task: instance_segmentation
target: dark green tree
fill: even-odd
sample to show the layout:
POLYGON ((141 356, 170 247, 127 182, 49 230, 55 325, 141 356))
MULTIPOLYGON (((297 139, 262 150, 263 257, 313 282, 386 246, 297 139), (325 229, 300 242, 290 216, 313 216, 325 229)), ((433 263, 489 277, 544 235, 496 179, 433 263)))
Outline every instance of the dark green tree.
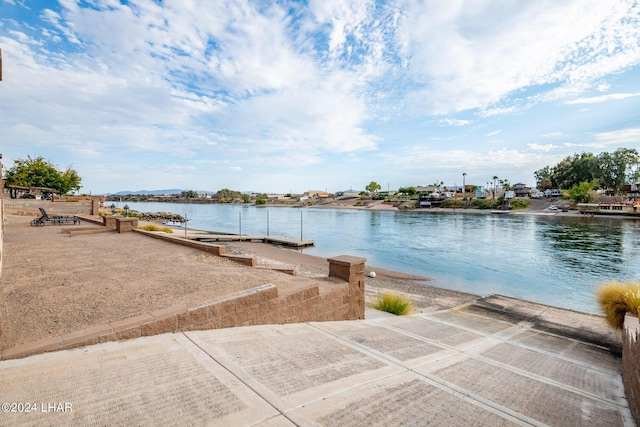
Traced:
POLYGON ((6 171, 4 179, 6 185, 13 185, 33 187, 43 187, 55 189, 58 194, 63 195, 73 191, 78 191, 80 188, 81 179, 75 170, 70 167, 63 171, 59 170, 49 162, 40 157, 32 158, 28 155, 27 158, 14 160, 14 165, 6 171))
POLYGON ((199 196, 197 192, 193 190, 190 190, 186 191, 182 191, 180 197, 185 198, 198 198, 199 196))
POLYGON ((551 179, 552 170, 550 166, 545 166, 545 167, 533 173, 536 181, 536 189, 543 191, 552 188, 553 186, 551 179))
POLYGON ((579 186, 584 181, 600 187, 617 190, 626 182, 627 178, 635 176, 633 171, 637 166, 640 158, 636 149, 621 148, 612 153, 604 152, 597 155, 590 153, 575 154, 567 157, 552 167, 546 166, 534 173, 538 189, 557 188, 567 189, 579 186))
POLYGON ((614 153, 601 153, 598 157, 600 169, 599 180, 602 187, 617 190, 625 183, 627 177, 627 173, 633 166, 637 165, 640 159, 639 155, 636 149, 619 148, 614 153))
POLYGON ((399 188, 398 192, 403 194, 414 195, 416 194, 416 189, 413 187, 402 187, 404 188, 399 188))

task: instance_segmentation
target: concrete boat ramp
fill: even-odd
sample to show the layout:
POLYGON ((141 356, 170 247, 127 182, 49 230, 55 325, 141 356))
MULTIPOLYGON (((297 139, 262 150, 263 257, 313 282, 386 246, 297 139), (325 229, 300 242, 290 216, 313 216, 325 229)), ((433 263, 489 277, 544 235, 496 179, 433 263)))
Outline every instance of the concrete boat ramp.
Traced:
POLYGON ((186 239, 204 242, 224 242, 243 241, 268 243, 297 248, 313 246, 315 242, 312 240, 300 240, 292 238, 280 236, 254 236, 230 234, 222 234, 200 233, 196 234, 192 233, 188 233, 185 237, 186 239))
POLYGON ((513 300, 488 297, 480 301, 448 310, 398 317, 367 309, 366 320, 255 326, 168 334, 102 344, 0 362, 0 379, 3 408, 0 425, 100 425, 327 426, 393 426, 397 425, 474 426, 526 425, 531 426, 634 426, 620 377, 620 357, 608 349, 580 338, 593 324, 600 328, 599 317, 513 300), (506 302, 518 306, 520 314, 485 309, 489 304, 506 302))

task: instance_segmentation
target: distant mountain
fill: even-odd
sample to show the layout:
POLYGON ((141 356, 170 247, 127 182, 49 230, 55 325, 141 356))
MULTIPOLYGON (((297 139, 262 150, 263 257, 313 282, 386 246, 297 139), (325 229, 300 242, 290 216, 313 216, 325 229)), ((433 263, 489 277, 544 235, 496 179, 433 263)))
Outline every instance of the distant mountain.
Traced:
MULTIPOLYGON (((148 190, 126 191, 120 191, 116 193, 113 193, 113 195, 121 196, 130 195, 168 195, 179 194, 185 190, 179 189, 163 189, 161 190, 148 190)), ((197 193, 202 194, 213 194, 216 192, 206 191, 196 191, 197 193)))
POLYGON ((149 190, 127 191, 121 191, 113 194, 118 195, 156 195, 175 194, 179 194, 184 190, 178 189, 164 189, 162 190, 149 190))

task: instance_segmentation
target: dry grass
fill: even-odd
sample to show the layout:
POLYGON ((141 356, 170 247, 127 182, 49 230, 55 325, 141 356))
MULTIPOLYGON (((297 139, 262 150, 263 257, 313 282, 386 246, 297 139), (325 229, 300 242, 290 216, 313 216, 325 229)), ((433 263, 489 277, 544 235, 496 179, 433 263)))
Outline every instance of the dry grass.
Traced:
POLYGON ((614 329, 622 330, 624 326, 624 320, 626 313, 630 313, 640 317, 640 284, 626 284, 615 282, 611 282, 600 287, 597 292, 598 301, 601 308, 605 315, 607 323, 614 329))
POLYGON ((164 232, 168 234, 174 233, 172 229, 168 227, 161 227, 155 224, 148 224, 143 226, 139 226, 138 229, 149 231, 164 232))
POLYGON ((402 295, 386 292, 378 296, 378 297, 370 306, 375 309, 398 315, 408 315, 414 311, 413 304, 409 299, 402 295))

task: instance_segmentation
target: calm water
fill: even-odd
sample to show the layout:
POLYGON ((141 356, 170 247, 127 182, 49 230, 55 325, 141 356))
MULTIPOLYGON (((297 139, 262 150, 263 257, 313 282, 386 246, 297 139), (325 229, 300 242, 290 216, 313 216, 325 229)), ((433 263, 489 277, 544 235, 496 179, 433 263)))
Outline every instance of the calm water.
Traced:
POLYGON ((483 295, 497 293, 579 311, 599 313, 593 290, 605 281, 640 281, 640 221, 596 218, 574 218, 527 215, 482 215, 449 213, 443 214, 302 208, 275 208, 229 205, 207 205, 156 203, 127 203, 133 209, 145 212, 167 211, 189 216, 189 228, 245 234, 286 236, 315 241, 315 247, 304 249, 305 253, 326 257, 345 254, 366 257, 368 265, 426 276, 435 279, 430 283, 440 287, 483 295))

